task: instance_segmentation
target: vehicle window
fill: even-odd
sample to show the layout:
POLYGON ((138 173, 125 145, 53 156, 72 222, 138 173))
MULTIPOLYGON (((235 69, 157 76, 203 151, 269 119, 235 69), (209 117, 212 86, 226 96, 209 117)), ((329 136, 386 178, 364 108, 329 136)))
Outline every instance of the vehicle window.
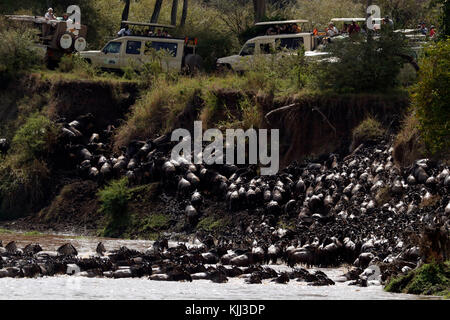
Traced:
POLYGON ((260 44, 260 53, 263 54, 268 54, 272 53, 272 48, 270 43, 266 43, 264 44, 260 44))
POLYGON ((145 44, 145 49, 144 54, 147 55, 151 54, 152 49, 157 51, 161 50, 165 50, 167 51, 174 57, 177 55, 178 45, 177 43, 172 43, 153 41, 147 41, 145 44))
POLYGON ((120 53, 121 44, 123 43, 119 42, 111 42, 104 48, 103 52, 108 53, 120 53))
POLYGON ((130 54, 139 55, 141 52, 141 45, 142 47, 141 41, 128 41, 127 44, 126 50, 126 54, 130 54))
POLYGON ((303 46, 303 37, 298 37, 300 38, 282 38, 277 40, 277 45, 278 43, 277 49, 281 50, 282 49, 295 50, 299 49, 302 44, 303 46))
POLYGON ((241 51, 240 55, 242 56, 253 55, 255 50, 255 44, 253 43, 248 43, 250 44, 246 44, 241 51))

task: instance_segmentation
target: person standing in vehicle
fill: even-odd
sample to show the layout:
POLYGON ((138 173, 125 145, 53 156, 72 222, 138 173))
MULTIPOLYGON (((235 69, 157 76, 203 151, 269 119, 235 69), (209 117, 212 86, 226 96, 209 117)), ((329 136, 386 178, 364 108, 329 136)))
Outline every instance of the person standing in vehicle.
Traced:
POLYGON ((430 38, 433 38, 436 33, 435 28, 435 26, 433 25, 431 25, 430 30, 430 35, 429 33, 430 38))
POLYGON ((427 35, 428 31, 427 27, 426 29, 426 25, 423 21, 420 26, 420 31, 423 35, 427 35))
POLYGON ((327 34, 330 38, 331 37, 338 35, 339 33, 338 29, 335 27, 333 23, 330 23, 328 27, 327 34))
POLYGON ((348 29, 349 35, 352 35, 360 32, 360 28, 359 25, 357 25, 355 21, 352 21, 352 23, 349 27, 349 31, 348 29))
POLYGON ((48 20, 55 20, 58 18, 54 15, 53 11, 52 7, 51 9, 50 7, 45 15, 45 19, 48 20))
POLYGON ((120 37, 125 36, 130 36, 131 34, 131 30, 130 30, 128 25, 125 25, 124 28, 123 28, 119 31, 117 35, 120 37))

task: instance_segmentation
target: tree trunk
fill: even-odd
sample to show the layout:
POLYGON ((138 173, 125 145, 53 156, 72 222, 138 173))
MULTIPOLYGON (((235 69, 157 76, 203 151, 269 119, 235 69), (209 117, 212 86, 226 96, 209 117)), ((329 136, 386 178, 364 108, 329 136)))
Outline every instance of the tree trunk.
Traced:
POLYGON ((181 20, 180 25, 180 27, 184 27, 185 25, 186 20, 188 12, 188 0, 183 0, 183 7, 181 20))
POLYGON ((266 11, 266 0, 253 0, 254 11, 255 23, 259 22, 265 17, 266 11))
POLYGON ((157 23, 158 21, 161 9, 162 3, 163 0, 156 0, 156 1, 153 13, 151 19, 150 23, 157 23))
MULTIPOLYGON (((125 6, 123 10, 122 17, 122 21, 127 21, 129 16, 129 14, 130 4, 131 0, 125 0, 125 6)), ((121 26, 123 29, 123 25, 121 22, 121 26)))
POLYGON ((177 18, 178 4, 178 0, 173 0, 172 4, 171 17, 171 24, 175 26, 176 26, 177 18))

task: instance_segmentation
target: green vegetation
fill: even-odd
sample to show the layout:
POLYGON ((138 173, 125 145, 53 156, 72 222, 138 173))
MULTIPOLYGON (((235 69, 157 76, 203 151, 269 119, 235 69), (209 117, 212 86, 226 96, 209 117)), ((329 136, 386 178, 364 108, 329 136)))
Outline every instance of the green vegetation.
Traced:
POLYGON ((16 133, 13 139, 12 148, 20 161, 28 162, 36 159, 39 160, 47 160, 52 153, 57 141, 58 135, 58 128, 49 119, 42 115, 35 113, 30 116, 27 121, 16 133))
POLYGON ((362 143, 371 143, 376 142, 383 138, 385 134, 385 130, 379 122, 371 116, 369 116, 359 125, 353 130, 353 134, 352 149, 356 148, 362 143))
POLYGON ((425 264, 415 270, 410 271, 409 273, 390 280, 388 284, 384 289, 389 292, 401 293, 444 296, 447 300, 450 295, 450 261, 446 261, 445 263, 433 263, 425 264))
POLYGON ((143 232, 150 231, 157 231, 166 230, 170 225, 170 219, 167 215, 161 214, 154 214, 140 221, 141 226, 140 230, 143 232))
POLYGON ((0 234, 13 234, 14 232, 10 230, 2 228, 0 228, 0 234))
POLYGON ((420 62, 419 82, 412 88, 412 107, 415 112, 420 125, 420 133, 428 152, 435 156, 450 156, 450 110, 449 106, 450 96, 450 38, 432 45, 425 49, 423 57, 420 62))
POLYGON ((43 235, 43 233, 36 231, 27 231, 29 232, 25 232, 24 235, 25 236, 39 236, 43 235))
POLYGON ((58 129, 50 120, 38 113, 33 113, 26 121, 24 125, 17 130, 12 141, 11 151, 0 163, 0 219, 22 216, 43 201, 48 196, 48 187, 50 180, 50 169, 49 160, 53 153, 58 137, 58 129))
POLYGON ((112 181, 97 193, 101 204, 99 211, 108 217, 109 221, 102 233, 103 236, 114 237, 121 235, 121 230, 125 228, 129 219, 128 210, 128 203, 131 197, 130 189, 128 187, 128 178, 124 178, 112 181))
POLYGON ((360 35, 352 37, 348 39, 336 40, 325 48, 334 57, 338 59, 338 63, 333 62, 321 63, 319 66, 319 76, 318 74, 319 85, 323 88, 328 88, 338 92, 367 92, 391 90, 398 86, 397 77, 405 61, 401 57, 411 55, 410 51, 407 47, 407 43, 403 35, 399 33, 395 33, 388 27, 382 29, 380 36, 374 39, 370 34, 366 37, 360 35))
POLYGON ((209 216, 200 220, 198 224, 197 225, 197 229, 199 230, 203 230, 209 232, 216 232, 223 231, 230 223, 230 219, 228 218, 218 218, 213 216, 209 216))
POLYGON ((36 35, 33 31, 25 28, 19 25, 6 24, 3 17, 0 17, 0 82, 2 87, 7 84, 10 80, 19 78, 20 76, 34 68, 41 63, 37 50, 32 48, 32 42, 36 35))

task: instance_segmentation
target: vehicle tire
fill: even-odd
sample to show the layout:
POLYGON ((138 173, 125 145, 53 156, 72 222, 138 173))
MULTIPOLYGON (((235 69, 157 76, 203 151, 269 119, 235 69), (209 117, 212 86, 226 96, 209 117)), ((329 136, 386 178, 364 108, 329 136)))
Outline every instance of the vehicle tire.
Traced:
POLYGON ((216 66, 216 71, 218 74, 222 74, 232 71, 232 69, 230 65, 228 64, 220 64, 216 66))
POLYGON ((65 50, 69 50, 73 47, 74 41, 72 34, 68 32, 64 32, 58 39, 58 44, 61 49, 65 50))
POLYGON ((74 44, 73 44, 75 51, 80 52, 85 50, 87 44, 85 38, 79 36, 74 39, 74 44))

